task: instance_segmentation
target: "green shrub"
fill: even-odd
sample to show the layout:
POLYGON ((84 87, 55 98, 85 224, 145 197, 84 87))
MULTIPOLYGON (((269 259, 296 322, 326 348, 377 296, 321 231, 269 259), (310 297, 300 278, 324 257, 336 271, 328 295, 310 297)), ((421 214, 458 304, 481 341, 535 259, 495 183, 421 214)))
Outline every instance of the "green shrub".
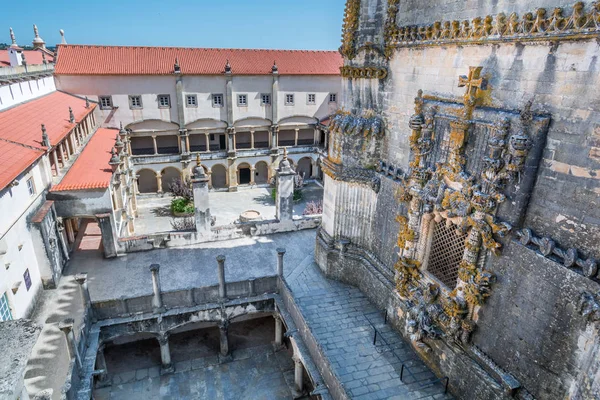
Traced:
MULTIPOLYGON (((299 189, 294 189, 293 196, 293 201, 297 202, 303 199, 303 194, 301 190, 299 189)), ((277 194, 277 188, 273 188, 271 192, 271 196, 274 202, 275 200, 276 202, 277 194)))
POLYGON ((189 214, 194 212, 194 207, 193 202, 188 199, 180 197, 179 197, 172 200, 170 208, 173 213, 185 213, 189 214))

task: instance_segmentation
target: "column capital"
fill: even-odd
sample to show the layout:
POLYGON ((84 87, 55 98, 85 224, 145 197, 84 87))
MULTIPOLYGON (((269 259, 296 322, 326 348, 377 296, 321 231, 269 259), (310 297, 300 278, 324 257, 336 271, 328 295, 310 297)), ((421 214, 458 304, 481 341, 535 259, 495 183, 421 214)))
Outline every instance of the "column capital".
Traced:
POLYGON ((219 263, 224 262, 225 262, 226 258, 225 255, 218 255, 216 258, 216 259, 219 263))
POLYGON ((162 346, 166 346, 164 345, 168 344, 169 336, 170 336, 169 332, 165 332, 163 333, 159 333, 157 337, 157 341, 158 340, 160 345, 162 346))
POLYGON ((223 320, 219 322, 219 329, 222 330, 227 330, 230 324, 229 320, 223 320))
POLYGON ((59 322, 58 327, 60 330, 66 334, 70 333, 72 331, 74 324, 74 319, 72 318, 66 318, 59 322))
POLYGON ((80 285, 84 285, 82 284, 86 283, 88 274, 86 273, 79 273, 81 274, 77 274, 74 276, 74 280, 80 285))

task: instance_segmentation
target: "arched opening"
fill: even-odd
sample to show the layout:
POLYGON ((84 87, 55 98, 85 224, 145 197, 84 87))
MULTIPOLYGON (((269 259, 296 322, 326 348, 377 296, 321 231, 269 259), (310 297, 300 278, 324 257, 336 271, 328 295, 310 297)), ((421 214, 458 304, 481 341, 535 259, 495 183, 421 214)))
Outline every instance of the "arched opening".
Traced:
POLYGON ((219 189, 220 188, 227 188, 227 171, 225 167, 221 164, 217 164, 211 168, 212 174, 211 173, 212 184, 213 188, 219 189))
POLYGON ((266 162, 262 161, 259 162, 255 164, 255 183, 258 184, 264 184, 268 183, 268 166, 266 162))
POLYGON ((138 178, 137 185, 138 183, 138 189, 140 193, 154 193, 158 192, 158 187, 157 182, 156 175, 155 171, 147 169, 143 169, 137 172, 138 178))
POLYGON ((171 183, 172 183, 177 179, 181 179, 181 173, 177 168, 173 167, 168 167, 164 169, 163 169, 161 174, 162 176, 162 191, 165 192, 169 192, 171 183))
POLYGON ((239 185, 243 185, 250 184, 251 180, 251 169, 249 164, 245 163, 241 163, 238 167, 238 183, 239 185))
POLYGON ((301 159, 300 159, 297 166, 297 173, 305 179, 309 179, 312 175, 312 161, 309 157, 305 157, 301 159))

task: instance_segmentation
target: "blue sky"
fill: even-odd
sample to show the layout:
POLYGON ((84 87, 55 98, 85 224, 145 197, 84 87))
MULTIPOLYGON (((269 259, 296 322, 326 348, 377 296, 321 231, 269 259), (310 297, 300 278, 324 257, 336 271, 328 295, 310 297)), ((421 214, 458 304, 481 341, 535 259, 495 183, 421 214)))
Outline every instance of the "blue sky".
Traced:
POLYGON ((18 44, 23 45, 31 44, 33 37, 32 24, 37 24, 42 38, 50 45, 60 43, 59 29, 64 29, 67 42, 77 44, 170 46, 297 49, 334 50, 340 46, 341 30, 345 0, 161 0, 119 0, 85 1, 57 0, 53 1, 32 0, 9 1, 2 8, 2 25, 0 33, 0 42, 10 43, 9 26, 14 29, 18 44))

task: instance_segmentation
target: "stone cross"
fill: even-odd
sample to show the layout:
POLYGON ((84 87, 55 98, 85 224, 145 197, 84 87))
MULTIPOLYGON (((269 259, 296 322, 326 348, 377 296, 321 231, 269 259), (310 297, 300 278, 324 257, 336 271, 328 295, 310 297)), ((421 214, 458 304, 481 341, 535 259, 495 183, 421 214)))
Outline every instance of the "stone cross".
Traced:
POLYGON ((478 90, 487 90, 487 79, 479 77, 483 67, 477 66, 479 67, 469 67, 469 72, 467 76, 463 75, 459 76, 459 80, 458 87, 466 87, 466 92, 464 96, 465 112, 465 118, 469 119, 471 115, 476 99, 478 90))

